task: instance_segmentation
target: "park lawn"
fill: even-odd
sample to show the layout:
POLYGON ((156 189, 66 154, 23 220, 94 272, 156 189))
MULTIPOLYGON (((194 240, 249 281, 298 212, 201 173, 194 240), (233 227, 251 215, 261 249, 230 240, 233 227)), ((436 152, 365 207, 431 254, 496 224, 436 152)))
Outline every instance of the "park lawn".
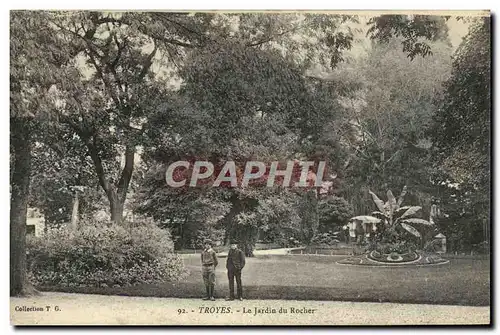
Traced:
MULTIPOLYGON (((394 268, 390 267, 371 267, 340 265, 334 262, 347 256, 324 256, 292 255, 274 256, 247 257, 247 264, 243 272, 244 298, 249 299, 321 300, 346 301, 412 303, 454 305, 485 306, 490 305, 490 260, 451 259, 449 264, 435 266, 394 268)), ((183 255, 186 267, 189 271, 189 276, 180 282, 142 285, 119 288, 67 288, 55 287, 41 288, 46 291, 54 291, 133 296, 144 296, 190 298, 200 297, 204 294, 199 255, 183 255)), ((228 286, 225 268, 225 259, 221 258, 216 273, 216 297, 222 298, 228 295, 228 286)))

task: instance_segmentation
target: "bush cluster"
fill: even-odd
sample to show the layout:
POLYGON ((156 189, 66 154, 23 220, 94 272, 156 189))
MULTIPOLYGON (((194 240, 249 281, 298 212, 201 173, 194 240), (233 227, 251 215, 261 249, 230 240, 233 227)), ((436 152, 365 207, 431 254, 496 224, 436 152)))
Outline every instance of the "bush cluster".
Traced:
POLYGON ((224 244, 224 229, 216 229, 211 226, 206 226, 208 227, 203 227, 197 232, 195 237, 192 242, 192 246, 196 248, 204 248, 206 240, 211 240, 214 247, 215 246, 219 246, 224 244))
POLYGON ((65 227, 49 229, 43 238, 31 237, 27 238, 27 250, 28 272, 30 279, 36 286, 89 287, 98 287, 102 286, 119 287, 139 284, 179 280, 185 273, 183 262, 181 258, 173 252, 173 244, 169 232, 150 223, 143 223, 139 225, 106 225, 91 223, 84 223, 75 231, 65 227))
POLYGON ((319 218, 319 232, 328 232, 337 230, 341 227, 346 224, 349 219, 355 214, 352 207, 344 198, 333 196, 329 196, 319 202, 318 210, 319 218))
POLYGON ((338 235, 331 232, 327 232, 325 233, 321 233, 317 234, 312 238, 311 243, 312 245, 323 246, 334 246, 338 244, 340 242, 337 236, 338 235))

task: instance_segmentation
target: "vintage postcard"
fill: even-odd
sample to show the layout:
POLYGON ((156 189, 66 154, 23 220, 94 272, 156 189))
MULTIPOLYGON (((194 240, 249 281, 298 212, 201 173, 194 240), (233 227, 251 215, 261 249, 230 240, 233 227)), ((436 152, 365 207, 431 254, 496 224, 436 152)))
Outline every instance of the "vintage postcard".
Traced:
POLYGON ((129 11, 18 11, 10 11, 10 319, 12 325, 308 325, 306 326, 491 325, 490 212, 491 162, 491 19, 489 11, 129 11))

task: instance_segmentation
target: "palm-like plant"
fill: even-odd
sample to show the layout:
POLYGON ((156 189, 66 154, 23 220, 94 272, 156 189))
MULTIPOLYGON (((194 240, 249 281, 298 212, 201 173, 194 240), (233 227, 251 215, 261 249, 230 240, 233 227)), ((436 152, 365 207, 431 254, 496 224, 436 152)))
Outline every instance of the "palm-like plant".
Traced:
POLYGON ((401 206, 407 192, 407 188, 405 185, 400 195, 396 200, 391 190, 387 190, 387 201, 384 203, 376 194, 369 190, 369 192, 374 202, 379 210, 371 213, 371 218, 380 220, 381 226, 377 228, 377 236, 383 239, 392 236, 399 237, 398 231, 402 228, 417 238, 422 238, 420 231, 415 227, 430 226, 434 224, 430 222, 416 217, 414 216, 421 210, 421 206, 401 206))

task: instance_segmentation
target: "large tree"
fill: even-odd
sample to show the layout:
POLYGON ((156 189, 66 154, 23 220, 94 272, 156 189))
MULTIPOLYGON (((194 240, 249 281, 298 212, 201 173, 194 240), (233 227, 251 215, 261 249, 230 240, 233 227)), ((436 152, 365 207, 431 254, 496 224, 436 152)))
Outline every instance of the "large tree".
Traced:
POLYGON ((321 46, 334 52, 323 54, 325 62, 335 63, 340 60, 338 51, 349 47, 352 40, 351 34, 337 31, 338 26, 347 20, 348 16, 274 15, 249 14, 163 13, 46 12, 13 12, 11 16, 11 184, 12 188, 11 205, 11 294, 23 292, 25 257, 24 245, 26 213, 30 176, 30 154, 34 129, 45 129, 39 123, 40 117, 50 116, 54 126, 67 132, 68 138, 80 140, 92 161, 96 177, 108 198, 111 215, 114 221, 120 222, 134 169, 137 148, 142 144, 141 126, 150 111, 159 105, 171 80, 176 78, 176 69, 190 50, 203 47, 228 37, 243 41, 250 47, 263 48, 288 46, 292 52, 299 49, 307 52, 301 61, 303 65, 311 64, 313 47, 321 46), (317 43, 317 39, 296 39, 297 34, 313 34, 326 43, 317 43), (318 26, 321 31, 317 36, 318 26))
POLYGON ((477 243, 488 238, 487 234, 490 220, 491 154, 491 18, 479 18, 470 28, 469 32, 455 53, 451 77, 445 84, 445 93, 437 102, 439 108, 434 118, 435 125, 430 132, 433 142, 433 152, 435 160, 435 173, 433 177, 435 184, 442 186, 440 195, 444 209, 449 215, 449 221, 462 222, 458 229, 466 236, 470 236, 473 231, 484 231, 486 235, 476 234, 474 238, 469 239, 469 243, 477 243))
POLYGON ((416 200, 430 199, 429 157, 430 139, 426 132, 432 124, 432 118, 436 109, 433 101, 443 91, 443 83, 448 79, 451 69, 451 48, 445 41, 431 42, 433 54, 411 60, 404 51, 399 48, 401 40, 394 38, 387 41, 376 41, 365 56, 339 69, 338 76, 357 84, 350 95, 344 95, 342 100, 349 112, 347 116, 348 126, 342 134, 341 141, 350 154, 343 172, 348 188, 343 188, 342 194, 351 201, 357 213, 365 213, 369 211, 370 199, 368 188, 374 190, 399 189, 407 184, 416 200))
POLYGON ((35 140, 32 152, 33 165, 37 168, 32 169, 30 188, 30 206, 40 208, 44 215, 46 227, 70 222, 74 228, 78 225, 80 214, 90 214, 104 205, 103 193, 98 184, 91 159, 87 156, 86 148, 79 139, 64 131, 59 131, 59 127, 46 127, 42 130, 35 133, 35 140))
MULTIPOLYGON (((320 98, 313 86, 293 64, 289 63, 277 52, 258 50, 240 43, 216 44, 192 54, 181 71, 184 83, 179 94, 178 106, 171 103, 165 106, 152 121, 148 131, 154 144, 148 152, 149 157, 167 164, 177 160, 189 159, 208 160, 216 165, 228 161, 234 161, 242 170, 246 161, 254 160, 268 162, 311 157, 315 141, 321 131, 321 122, 326 123, 334 118, 336 111, 332 102, 320 98), (166 124, 163 120, 173 114, 178 115, 179 125, 166 124)), ((247 220, 249 213, 258 212, 266 198, 275 196, 274 192, 265 188, 228 188, 221 189, 218 196, 230 204, 230 210, 222 220, 229 238, 236 236, 247 240, 250 251, 258 228, 247 220)), ((183 190, 178 192, 198 192, 203 196, 214 191, 198 190, 183 190)))
POLYGON ((77 13, 52 14, 51 21, 59 33, 69 40, 71 49, 78 55, 73 62, 79 73, 72 86, 62 88, 59 93, 64 103, 60 108, 59 116, 68 133, 79 140, 87 148, 87 154, 91 158, 98 181, 107 196, 112 221, 119 223, 122 221, 124 206, 134 169, 137 146, 141 144, 141 124, 143 119, 162 97, 166 81, 156 77, 151 70, 161 42, 145 33, 141 30, 142 24, 149 28, 147 17, 141 16, 113 15, 93 12, 77 13))
POLYGON ((11 174, 10 249, 10 295, 23 295, 32 291, 26 279, 26 257, 25 244, 27 207, 29 198, 31 167, 31 155, 34 133, 38 129, 41 122, 47 124, 55 119, 55 101, 52 94, 55 87, 70 77, 71 69, 66 67, 68 60, 72 57, 71 53, 63 52, 66 44, 54 31, 50 25, 46 13, 29 11, 12 11, 10 18, 10 125, 11 174))
POLYGON ((196 14, 180 13, 125 13, 78 12, 52 15, 51 21, 71 43, 74 53, 78 55, 76 65, 82 74, 74 87, 63 92, 65 103, 62 109, 63 120, 87 147, 99 181, 108 198, 112 221, 121 222, 123 210, 134 169, 137 146, 144 145, 141 126, 153 109, 161 104, 170 80, 176 77, 177 68, 182 65, 184 58, 194 49, 207 49, 227 39, 240 40, 245 46, 253 48, 285 48, 287 58, 293 55, 296 62, 302 66, 309 66, 315 61, 333 65, 341 60, 340 51, 350 47, 353 36, 348 32, 339 32, 338 27, 351 17, 334 15, 214 14, 200 13, 196 14), (122 165, 116 163, 116 156, 124 156, 122 165), (294 38, 300 33, 310 38, 300 40, 294 38), (291 50, 301 52, 301 57, 297 57, 291 50), (311 38, 315 38, 319 43, 313 43, 311 38))

